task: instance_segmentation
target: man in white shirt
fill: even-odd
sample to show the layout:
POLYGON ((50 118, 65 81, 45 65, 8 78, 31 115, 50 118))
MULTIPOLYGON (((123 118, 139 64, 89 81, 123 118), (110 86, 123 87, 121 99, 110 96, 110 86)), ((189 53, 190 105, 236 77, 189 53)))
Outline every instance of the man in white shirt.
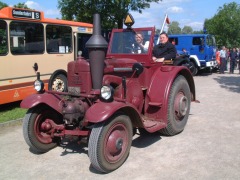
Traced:
POLYGON ((225 46, 222 46, 222 48, 220 52, 220 74, 224 74, 224 72, 226 65, 226 56, 227 56, 226 52, 227 54, 225 46))
POLYGON ((144 39, 143 36, 141 32, 137 32, 135 35, 135 43, 132 44, 133 52, 135 54, 147 53, 148 52, 149 42, 150 41, 145 41, 144 43, 144 39))

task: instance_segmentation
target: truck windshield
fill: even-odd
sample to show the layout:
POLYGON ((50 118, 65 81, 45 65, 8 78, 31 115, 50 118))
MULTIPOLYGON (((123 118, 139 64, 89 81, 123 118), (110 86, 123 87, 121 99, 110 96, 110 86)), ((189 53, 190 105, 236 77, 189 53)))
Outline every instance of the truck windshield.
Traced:
POLYGON ((142 30, 141 32, 129 31, 118 32, 114 32, 112 35, 112 40, 110 48, 110 53, 113 54, 144 54, 148 53, 148 48, 151 35, 152 32, 147 30, 142 30))

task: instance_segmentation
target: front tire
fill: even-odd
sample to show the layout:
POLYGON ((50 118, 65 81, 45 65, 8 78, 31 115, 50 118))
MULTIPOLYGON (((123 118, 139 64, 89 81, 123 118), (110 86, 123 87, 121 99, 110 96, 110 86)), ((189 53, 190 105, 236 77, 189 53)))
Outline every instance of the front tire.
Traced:
POLYGON ((45 106, 39 107, 39 106, 28 110, 28 111, 23 120, 23 135, 26 142, 29 146, 32 151, 36 153, 44 153, 48 151, 57 146, 57 144, 59 140, 58 138, 53 138, 51 135, 51 130, 50 128, 46 129, 47 128, 43 129, 43 124, 50 120, 55 121, 53 122, 60 125, 60 121, 61 117, 57 112, 53 110, 48 107, 43 107, 45 106))
POLYGON ((197 75, 198 71, 198 69, 195 63, 191 61, 189 63, 189 69, 191 72, 193 76, 197 75))
POLYGON ((95 124, 91 132, 89 140, 88 149, 88 154, 93 167, 98 170, 102 172, 107 173, 112 171, 120 167, 124 163, 128 156, 130 149, 132 141, 132 136, 133 132, 132 124, 129 117, 125 115, 121 114, 117 114, 106 122, 102 122, 95 124))
POLYGON ((190 108, 191 95, 189 86, 185 78, 181 75, 179 75, 174 81, 172 86, 171 89, 168 101, 168 113, 167 118, 168 122, 166 127, 165 128, 160 130, 162 134, 170 136, 175 135, 183 131, 188 119, 190 108))

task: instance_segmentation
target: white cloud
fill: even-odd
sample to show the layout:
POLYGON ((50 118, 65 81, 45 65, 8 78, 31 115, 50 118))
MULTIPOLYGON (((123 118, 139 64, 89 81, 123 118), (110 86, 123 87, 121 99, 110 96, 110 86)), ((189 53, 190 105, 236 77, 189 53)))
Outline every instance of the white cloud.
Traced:
POLYGON ((192 30, 202 30, 203 28, 204 23, 202 22, 191 22, 187 24, 184 25, 190 26, 194 29, 192 30))
POLYGON ((159 29, 162 24, 164 19, 164 14, 159 14, 161 13, 157 14, 157 15, 149 11, 143 11, 143 13, 141 14, 135 11, 136 12, 130 12, 132 15, 135 21, 135 23, 133 27, 151 27, 155 26, 159 29))
POLYGON ((31 1, 26 1, 25 4, 26 5, 30 8, 33 9, 38 10, 42 10, 42 8, 37 2, 31 1))
POLYGON ((49 9, 44 12, 46 14, 44 15, 55 16, 60 16, 60 11, 56 9, 49 9))
POLYGON ((172 13, 182 13, 183 12, 183 8, 175 6, 169 8, 167 8, 167 12, 172 13))
POLYGON ((46 9, 48 8, 41 6, 39 3, 32 1, 27 0, 25 4, 30 8, 33 9, 40 11, 43 11, 46 18, 47 17, 53 18, 60 17, 61 17, 60 11, 57 9, 46 9))
POLYGON ((158 3, 169 4, 174 3, 172 4, 180 3, 184 3, 192 1, 193 0, 161 0, 163 1, 158 3))

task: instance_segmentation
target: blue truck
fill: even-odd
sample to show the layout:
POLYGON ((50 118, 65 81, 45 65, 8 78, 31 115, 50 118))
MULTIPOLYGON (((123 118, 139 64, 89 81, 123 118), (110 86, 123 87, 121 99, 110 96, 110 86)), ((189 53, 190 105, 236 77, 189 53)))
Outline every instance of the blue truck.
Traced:
POLYGON ((193 76, 197 74, 199 70, 204 69, 210 71, 208 72, 212 72, 213 69, 217 68, 216 55, 216 43, 215 38, 213 35, 207 34, 172 34, 174 35, 169 35, 169 41, 175 44, 176 48, 178 52, 183 50, 183 47, 188 52, 190 56, 189 55, 190 62, 193 68, 194 68, 193 72, 193 76))

